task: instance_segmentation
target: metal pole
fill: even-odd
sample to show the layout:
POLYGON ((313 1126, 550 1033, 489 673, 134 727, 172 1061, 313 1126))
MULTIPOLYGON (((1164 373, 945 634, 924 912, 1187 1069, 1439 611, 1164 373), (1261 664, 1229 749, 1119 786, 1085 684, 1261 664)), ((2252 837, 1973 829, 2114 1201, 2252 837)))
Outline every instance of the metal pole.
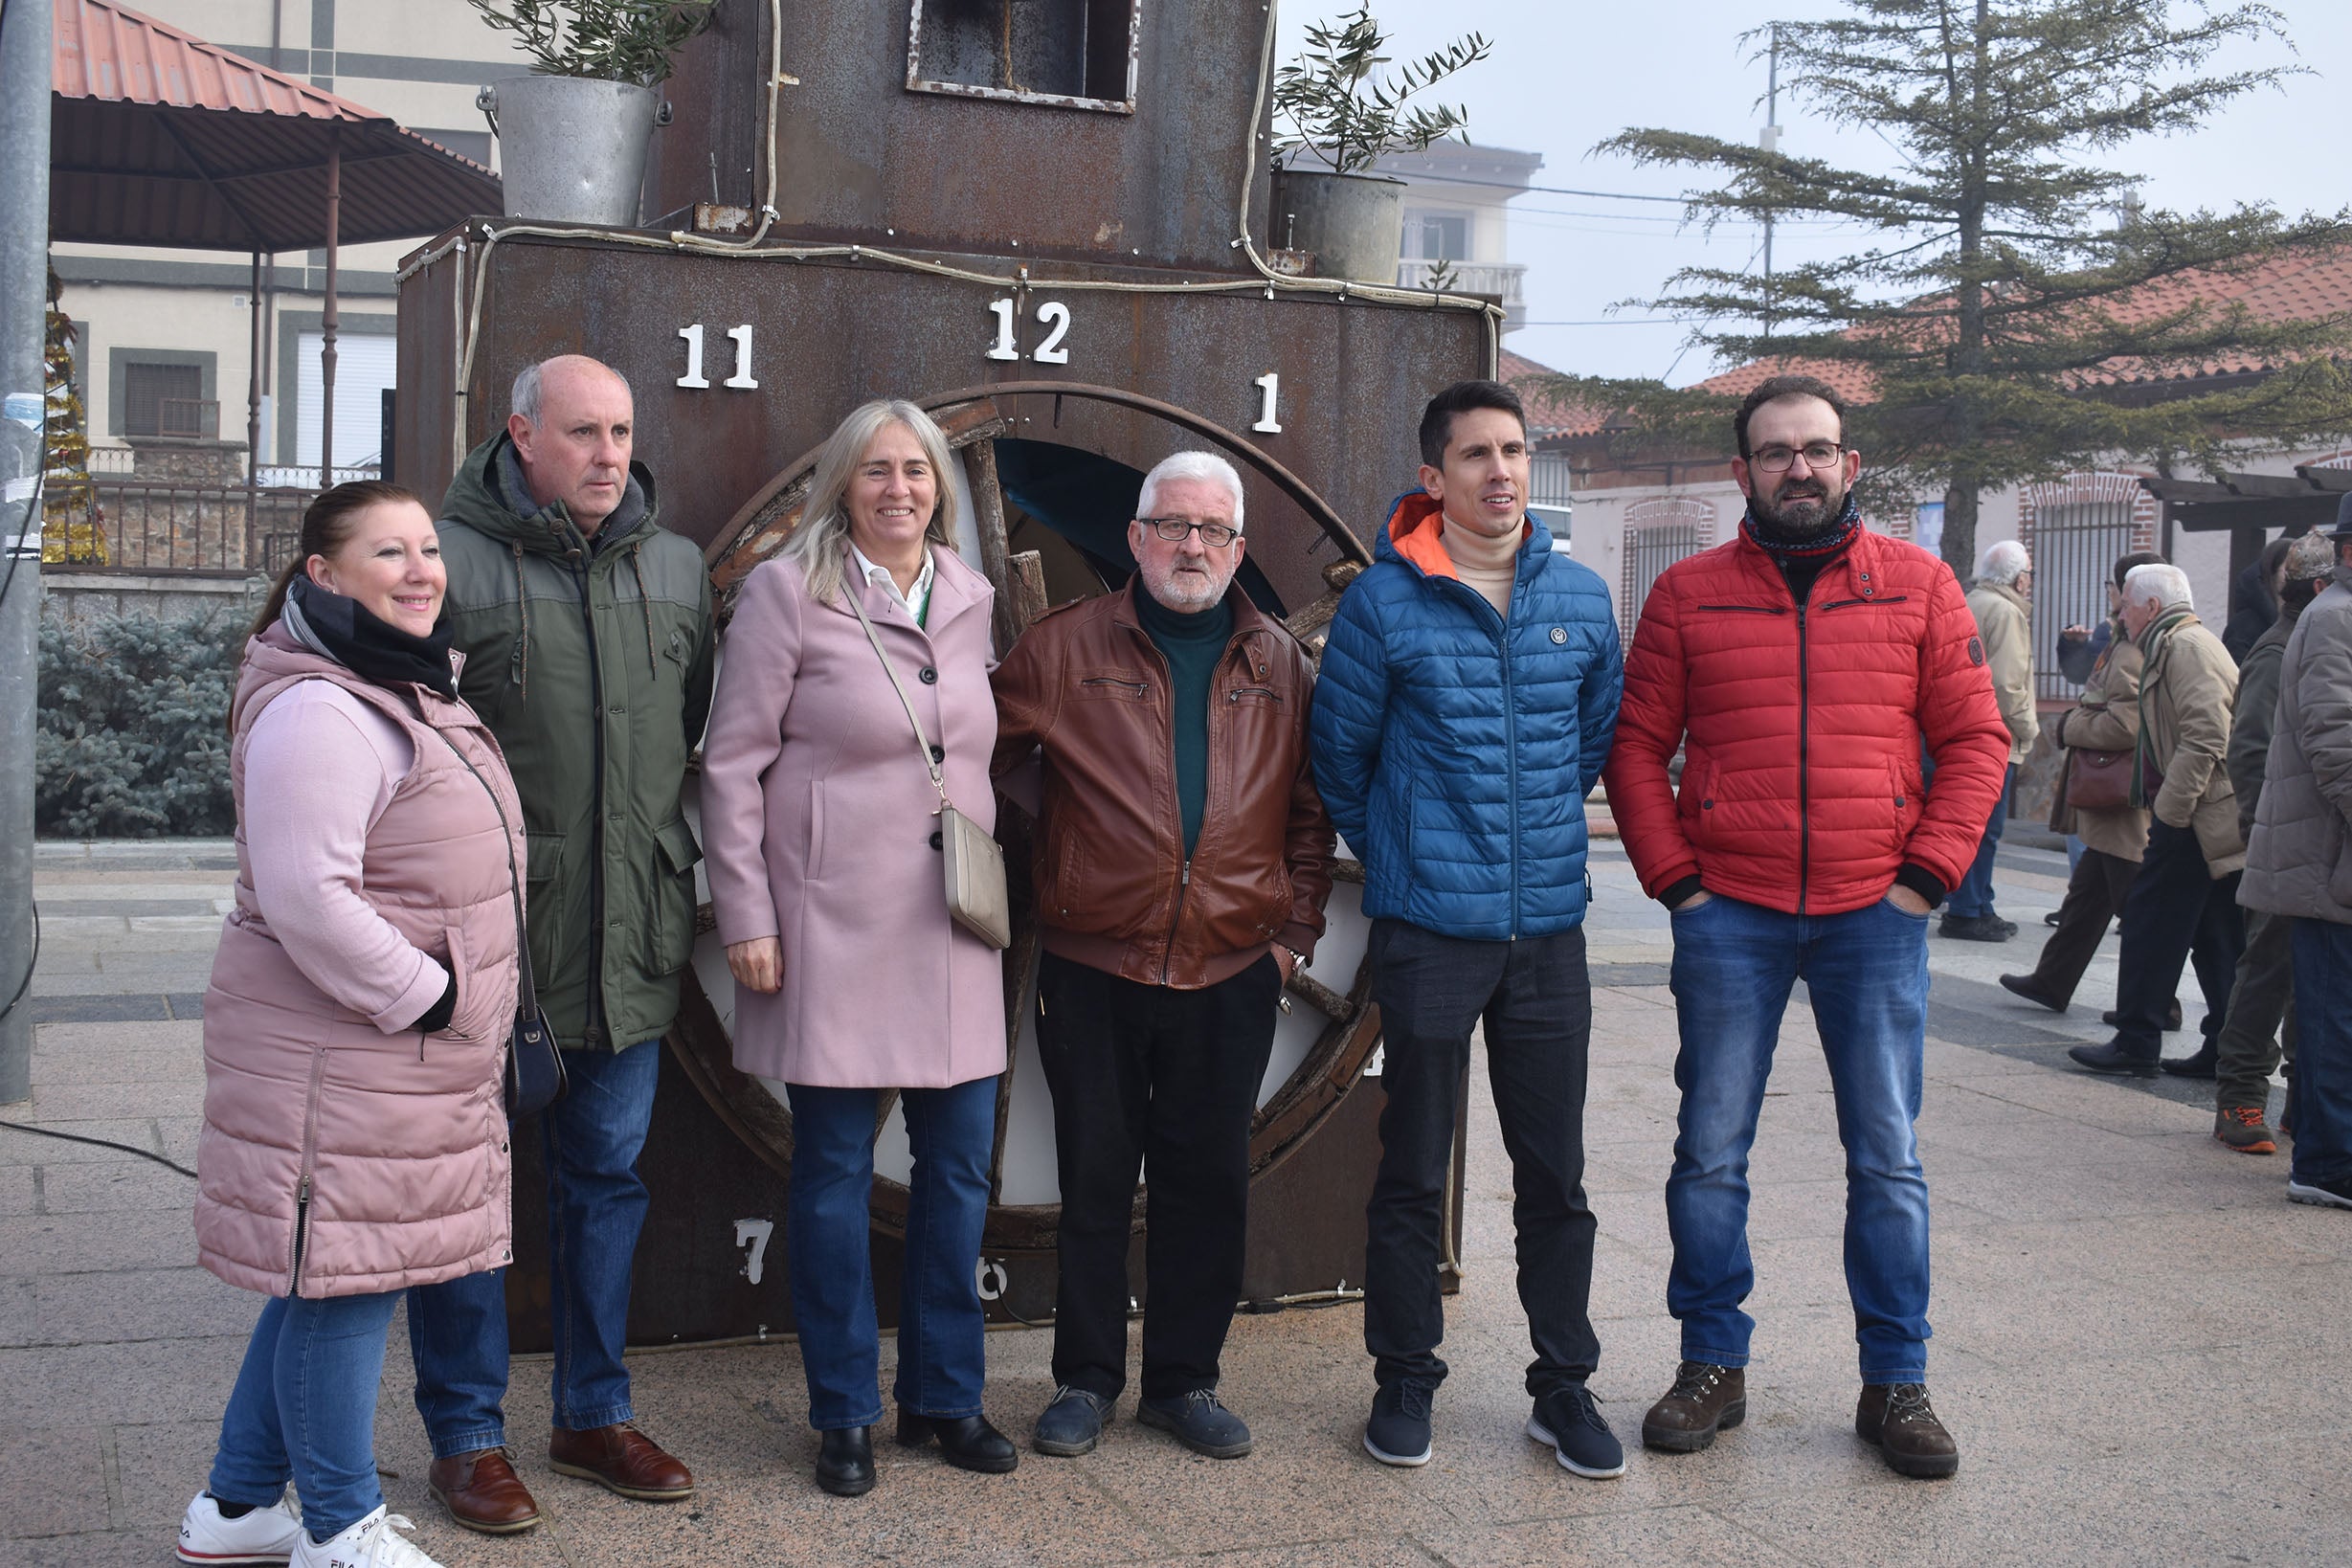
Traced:
MULTIPOLYGON (((1780 34, 1777 22, 1772 28, 1768 70, 1768 106, 1767 124, 1759 139, 1764 151, 1777 154, 1781 129, 1777 118, 1778 79, 1778 58, 1780 51, 1780 34)), ((1774 214, 1769 209, 1764 213, 1762 243, 1762 267, 1767 304, 1764 319, 1764 337, 1768 340, 1772 334, 1773 319, 1770 303, 1774 265, 1773 258, 1774 214)))
POLYGON ((331 488, 334 483, 332 444, 337 358, 339 235, 341 191, 340 130, 338 126, 331 140, 327 171, 325 286, 322 326, 323 340, 321 358, 323 386, 321 489, 331 488))
POLYGON ((260 454, 261 363, 263 351, 261 277, 261 256, 258 249, 252 253, 251 264, 249 376, 248 381, 248 451, 244 554, 243 567, 250 571, 260 566, 257 553, 258 532, 258 475, 260 454))
POLYGON ((46 288, 51 138, 53 0, 9 0, 0 23, 0 390, 7 416, 0 419, 0 1104, 29 1099, 33 1015, 27 1003, 34 953, 34 756, 37 693, 37 635, 41 594, 36 483, 44 466, 46 288))

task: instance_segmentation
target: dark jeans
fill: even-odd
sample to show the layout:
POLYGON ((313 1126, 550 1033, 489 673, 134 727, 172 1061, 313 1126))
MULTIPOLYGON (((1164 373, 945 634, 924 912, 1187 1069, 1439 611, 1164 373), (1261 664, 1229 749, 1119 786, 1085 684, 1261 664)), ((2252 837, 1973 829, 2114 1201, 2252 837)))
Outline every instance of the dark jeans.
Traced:
MULTIPOLYGON (((790 1285, 810 1401, 810 1425, 819 1430, 871 1426, 882 1419, 878 1391, 879 1336, 870 1265, 872 1157, 882 1090, 787 1084, 795 1138, 788 1209, 790 1285)), ((903 1090, 900 1097, 913 1154, 903 1263, 895 1400, 904 1410, 946 1420, 981 1414, 985 1327, 976 1273, 988 1200, 997 1079, 995 1075, 946 1087, 903 1090)))
POLYGON ((1525 1375, 1528 1390, 1537 1397, 1589 1378, 1600 1349, 1587 1310, 1597 1225, 1581 1187, 1591 997, 1582 930, 1506 942, 1454 939, 1394 919, 1375 921, 1368 952, 1384 1030, 1380 1161, 1369 1208, 1364 1337, 1383 1387, 1406 1378, 1441 1381, 1448 1369, 1436 1353, 1444 1333, 1441 1283, 1443 1210, 1472 1029, 1482 1023, 1502 1139, 1512 1167, 1518 1290, 1535 1355, 1525 1375))
MULTIPOLYGON (((650 1125, 662 1047, 654 1040, 616 1052, 565 1050, 569 1092, 540 1116, 549 1196, 553 1425, 567 1430, 592 1429, 635 1419, 624 1352, 635 1248, 650 1200, 635 1167, 650 1125)), ((409 1327, 416 1377, 415 1401, 437 1458, 505 1445, 502 1401, 508 1382, 508 1341, 504 1268, 409 1291, 409 1327)))
POLYGON ((261 1310, 222 1420, 219 1445, 207 1489, 218 1501, 262 1508, 277 1503, 290 1478, 313 1541, 329 1540, 383 1505, 373 1448, 373 1426, 391 1318, 400 1303, 398 1291, 312 1299, 269 1298, 261 1310))
POLYGON ((1243 1282, 1250 1125, 1270 1055, 1282 983, 1272 955, 1221 982, 1192 991, 1144 984, 1046 953, 1039 976, 1039 1048, 1053 1102, 1061 1197, 1053 1375, 1056 1381, 1115 1400, 1125 1385, 1129 1255, 1137 1173, 1148 1170, 1141 1394, 1163 1400, 1219 1385, 1221 1353, 1243 1282))
POLYGON ((2295 1101, 2292 1176, 2307 1183, 2352 1180, 2352 1011, 2343 1000, 2352 991, 2352 926, 2310 918, 2295 918, 2291 940, 2299 1035, 2295 1071, 2295 1101))
POLYGON ((1755 1284, 1748 1240, 1748 1162, 1781 1020, 1795 980, 1804 978, 1830 1079, 1848 1175, 1844 1258, 1865 1383, 1923 1382, 1930 1278, 1929 1196, 1914 1133, 1922 1093, 1928 920, 1882 900, 1842 914, 1803 917, 1716 896, 1674 910, 1671 979, 1681 1042, 1674 1075, 1683 1099, 1666 1199, 1673 1255, 1668 1285, 1669 1310, 1681 1324, 1682 1357, 1722 1366, 1746 1366, 1754 1323, 1741 1307, 1755 1284))
POLYGON ((1958 918, 1973 918, 1994 915, 1994 861, 2006 824, 2008 793, 2015 779, 2016 768, 2012 763, 2005 773, 2002 791, 1995 802, 1971 867, 1949 896, 1948 914, 1958 918))
POLYGON ((2234 976, 2227 1019, 2218 1040, 2216 1109, 2246 1108, 2267 1112, 2270 1080, 2283 1054, 2291 1065, 2296 1053, 2296 1013, 2294 1003, 2291 919, 2263 911, 2243 909, 2245 946, 2234 976))
POLYGON ((2087 847, 2073 867, 2060 909, 2058 924, 2046 943, 2030 979, 2035 990, 2062 1004, 2069 1001, 2106 934, 2110 923, 2124 907, 2140 863, 2087 847))
POLYGON ((2186 960, 2192 959, 2208 1008, 2202 1026, 2206 1042, 2214 1041, 2228 1013, 2234 974, 2244 942, 2236 899, 2241 874, 2211 879, 2194 828, 2177 828, 2152 818, 2148 847, 2122 911, 2115 1048, 2143 1061, 2159 1058, 2165 1022, 2186 960))

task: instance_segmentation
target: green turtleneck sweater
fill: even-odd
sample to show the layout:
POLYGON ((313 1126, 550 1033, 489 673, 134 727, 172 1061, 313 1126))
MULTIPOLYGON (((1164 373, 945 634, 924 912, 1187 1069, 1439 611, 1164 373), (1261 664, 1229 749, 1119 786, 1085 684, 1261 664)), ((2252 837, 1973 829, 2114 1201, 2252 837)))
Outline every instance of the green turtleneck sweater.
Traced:
POLYGON ((1185 858, 1191 859, 1204 814, 1208 763, 1208 709, 1213 673, 1232 635, 1235 617, 1230 604, 1223 600, 1205 611, 1186 615, 1164 607, 1138 583, 1134 597, 1140 624, 1168 662, 1171 677, 1174 758, 1185 858))

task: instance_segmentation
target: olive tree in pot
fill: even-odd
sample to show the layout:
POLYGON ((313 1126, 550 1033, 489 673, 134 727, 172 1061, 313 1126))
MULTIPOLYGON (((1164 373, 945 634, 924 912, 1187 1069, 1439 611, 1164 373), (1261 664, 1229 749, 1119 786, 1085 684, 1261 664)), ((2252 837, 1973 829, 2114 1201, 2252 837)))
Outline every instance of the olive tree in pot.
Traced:
POLYGON ((588 0, 566 6, 544 0, 469 0, 492 28, 512 33, 533 62, 533 73, 483 87, 479 99, 500 141, 506 215, 622 227, 635 226, 651 133, 661 102, 656 85, 668 77, 675 50, 709 26, 717 0, 588 0))
POLYGON ((1381 51, 1387 40, 1366 4, 1333 23, 1310 25, 1303 53, 1279 70, 1272 92, 1283 165, 1274 171, 1272 232, 1282 245, 1315 252, 1322 275, 1393 285, 1397 279, 1401 237, 1403 182, 1368 172, 1386 152, 1423 149, 1439 139, 1463 133, 1467 112, 1461 106, 1406 106, 1409 98, 1489 56, 1491 44, 1475 32, 1387 77, 1379 72, 1390 60, 1381 51))

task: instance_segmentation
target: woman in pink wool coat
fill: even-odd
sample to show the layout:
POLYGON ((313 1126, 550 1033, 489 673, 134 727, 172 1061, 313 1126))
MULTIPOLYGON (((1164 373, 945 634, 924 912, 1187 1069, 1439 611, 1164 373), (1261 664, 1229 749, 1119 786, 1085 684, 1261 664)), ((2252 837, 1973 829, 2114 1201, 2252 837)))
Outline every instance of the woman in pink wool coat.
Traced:
POLYGON ((896 400, 865 404, 843 420, 818 459, 801 524, 780 555, 745 579, 725 646, 703 763, 702 819, 712 904, 737 990, 733 1060, 743 1071, 785 1084, 795 1130, 788 1222, 791 1288, 819 1448, 815 1478, 827 1491, 851 1496, 874 1485, 870 1429, 882 1417, 869 1246, 872 1150, 881 1093, 899 1089, 913 1150, 895 1392, 901 1445, 938 1443, 949 1463, 983 1472, 1012 1471, 1018 1455, 982 1414, 983 1318, 975 1279, 1006 1037, 1001 954, 951 920, 945 902, 939 803, 924 750, 941 767, 946 795, 984 831, 995 821, 989 765, 997 725, 988 680, 992 586, 955 553, 946 439, 919 407, 896 400), (922 724, 922 743, 849 597, 854 594, 922 724))
POLYGON ((226 1411, 210 1484, 186 1512, 175 1553, 182 1562, 433 1568, 387 1511, 373 1463, 372 1425, 390 1321, 405 1288, 497 1267, 510 1261, 509 1154, 500 1079, 516 1006, 523 842, 519 804, 496 742, 457 694, 448 637, 434 631, 446 586, 434 523, 412 493, 367 482, 331 488, 304 515, 299 557, 279 582, 246 648, 231 716, 239 873, 204 1005, 206 1092, 195 1222, 202 1264, 228 1283, 267 1296, 226 1411), (289 1479, 302 1505, 299 1521, 283 1501, 289 1479))

